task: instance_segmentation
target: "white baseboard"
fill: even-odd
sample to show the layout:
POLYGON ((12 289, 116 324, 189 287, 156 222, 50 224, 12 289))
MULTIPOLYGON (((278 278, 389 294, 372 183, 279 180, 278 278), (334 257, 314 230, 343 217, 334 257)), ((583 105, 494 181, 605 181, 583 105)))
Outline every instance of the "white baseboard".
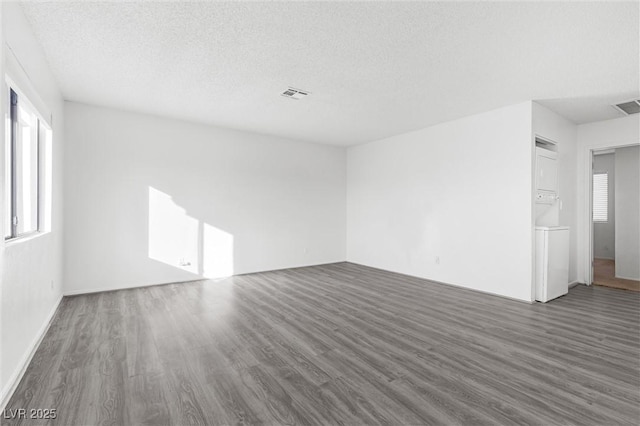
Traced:
POLYGON ((132 286, 116 287, 92 289, 81 289, 66 291, 62 294, 65 296, 72 296, 106 292, 125 290, 147 287, 162 285, 173 284, 184 282, 191 282, 195 281, 208 280, 205 278, 197 278, 189 280, 181 281, 175 281, 156 283, 136 285, 132 286))
POLYGON ((320 266, 338 263, 347 262, 344 260, 338 260, 329 262, 306 264, 293 266, 281 267, 276 269, 260 270, 241 272, 229 276, 213 278, 203 277, 195 277, 192 279, 177 281, 157 282, 148 284, 138 284, 130 286, 115 287, 92 289, 80 289, 64 291, 63 296, 73 296, 115 291, 124 290, 128 290, 147 287, 194 282, 201 281, 214 281, 226 279, 231 277, 258 273, 279 271, 289 269, 303 268, 315 266, 320 266))
POLYGON ((449 283, 435 280, 416 275, 413 275, 402 272, 380 268, 381 267, 367 265, 353 261, 347 260, 346 262, 374 269, 376 269, 397 274, 420 279, 434 283, 466 290, 502 298, 505 299, 522 303, 533 304, 537 302, 534 300, 529 300, 521 299, 500 294, 489 291, 468 287, 462 285, 449 283))
POLYGON ((61 294, 58 300, 57 300, 42 326, 39 330, 28 349, 23 356, 18 368, 9 380, 0 394, 0 411, 4 410, 7 404, 15 391, 32 359, 50 326, 53 318, 62 300, 63 296, 61 294))
POLYGON ((574 280, 574 281, 568 283, 568 288, 571 288, 576 286, 582 283, 578 280, 574 280))
POLYGON ((639 281, 639 279, 637 278, 633 278, 621 276, 617 276, 616 274, 615 278, 628 280, 635 281, 639 281))

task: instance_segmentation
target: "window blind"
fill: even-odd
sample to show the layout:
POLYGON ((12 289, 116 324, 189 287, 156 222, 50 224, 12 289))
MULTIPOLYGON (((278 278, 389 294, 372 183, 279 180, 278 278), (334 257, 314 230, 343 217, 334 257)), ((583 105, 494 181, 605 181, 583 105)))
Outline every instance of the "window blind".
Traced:
POLYGON ((593 222, 608 222, 608 173, 594 173, 593 178, 593 222))

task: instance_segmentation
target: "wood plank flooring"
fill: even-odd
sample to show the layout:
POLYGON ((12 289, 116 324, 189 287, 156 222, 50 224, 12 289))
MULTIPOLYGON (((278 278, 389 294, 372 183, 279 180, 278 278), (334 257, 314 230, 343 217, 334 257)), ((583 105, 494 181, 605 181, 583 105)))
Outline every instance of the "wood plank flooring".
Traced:
POLYGON ((57 424, 61 425, 128 424, 258 424, 349 425, 372 424, 428 424, 637 425, 640 421, 640 294, 602 287, 574 286, 566 296, 546 304, 527 304, 352 264, 342 263, 240 276, 222 280, 167 285, 64 298, 50 329, 5 411, 20 409, 57 409, 57 419, 46 421, 3 419, 2 424, 57 424))
POLYGON ((609 287, 627 290, 631 291, 640 292, 640 281, 618 278, 615 275, 615 261, 608 259, 602 259, 594 258, 594 284, 609 287))

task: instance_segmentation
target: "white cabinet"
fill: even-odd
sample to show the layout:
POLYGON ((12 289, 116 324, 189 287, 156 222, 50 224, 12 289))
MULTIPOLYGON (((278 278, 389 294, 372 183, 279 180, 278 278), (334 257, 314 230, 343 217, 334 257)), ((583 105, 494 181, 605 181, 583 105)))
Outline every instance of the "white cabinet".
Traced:
POLYGON ((536 195, 535 199, 536 203, 551 204, 557 199, 558 185, 558 176, 557 153, 541 148, 536 148, 536 159, 535 164, 536 174, 535 178, 536 190, 536 195))
POLYGON ((557 189, 558 179, 557 162, 557 158, 550 158, 549 156, 541 154, 537 156, 537 189, 547 191, 555 192, 557 189))
POLYGON ((555 226, 553 227, 536 227, 535 236, 536 234, 535 285, 535 297, 537 301, 544 302, 554 299, 567 293, 568 289, 569 253, 569 227, 555 226))

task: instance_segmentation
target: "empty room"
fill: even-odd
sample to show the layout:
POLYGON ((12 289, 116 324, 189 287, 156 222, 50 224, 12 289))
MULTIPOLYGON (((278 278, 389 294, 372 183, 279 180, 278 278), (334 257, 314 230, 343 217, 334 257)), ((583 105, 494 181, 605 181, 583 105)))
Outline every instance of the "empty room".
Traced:
POLYGON ((640 415, 640 1, 627 2, 345 2, 83 1, 0 1, 0 201, 0 425, 284 425, 638 425, 640 415))

